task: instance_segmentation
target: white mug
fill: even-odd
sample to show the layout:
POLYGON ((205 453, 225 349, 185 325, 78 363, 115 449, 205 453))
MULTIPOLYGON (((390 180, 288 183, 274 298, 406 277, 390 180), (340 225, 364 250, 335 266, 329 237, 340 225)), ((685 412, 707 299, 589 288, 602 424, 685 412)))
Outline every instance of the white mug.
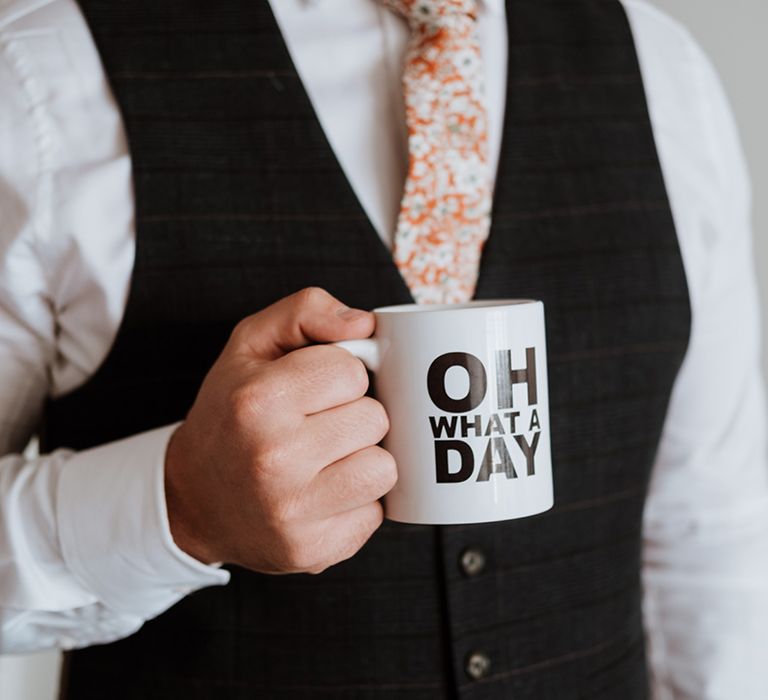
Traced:
POLYGON ((390 429, 382 445, 394 456, 398 470, 398 483, 384 498, 385 516, 394 521, 421 524, 455 524, 490 522, 530 516, 550 509, 553 503, 544 312, 543 302, 528 300, 488 300, 455 305, 402 305, 375 309, 376 331, 371 339, 336 343, 359 357, 373 373, 377 396, 389 415, 390 429))

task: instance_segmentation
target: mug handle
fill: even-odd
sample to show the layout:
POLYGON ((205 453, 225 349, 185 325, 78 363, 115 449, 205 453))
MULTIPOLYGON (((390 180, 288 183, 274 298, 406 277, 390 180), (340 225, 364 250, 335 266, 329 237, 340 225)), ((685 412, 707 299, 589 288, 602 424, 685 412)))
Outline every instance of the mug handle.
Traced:
POLYGON ((365 366, 372 372, 376 372, 380 369, 382 354, 382 341, 375 338, 343 341, 333 343, 333 344, 346 350, 362 361, 365 366))

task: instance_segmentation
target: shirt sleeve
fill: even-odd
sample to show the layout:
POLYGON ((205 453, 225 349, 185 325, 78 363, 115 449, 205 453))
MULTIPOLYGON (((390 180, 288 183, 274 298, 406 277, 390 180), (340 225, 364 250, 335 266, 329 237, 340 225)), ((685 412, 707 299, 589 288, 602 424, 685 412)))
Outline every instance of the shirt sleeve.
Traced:
POLYGON ((57 647, 66 649, 111 641, 136 631, 146 619, 156 616, 195 589, 228 582, 228 573, 202 564, 175 547, 168 525, 163 486, 165 448, 175 426, 170 426, 79 453, 61 450, 35 460, 12 454, 0 459, 0 652, 15 652, 57 647))
POLYGON ((687 34, 639 1, 631 9, 661 159, 674 213, 687 274, 693 316, 689 348, 675 384, 653 474, 644 521, 644 569, 645 609, 654 696, 657 700, 755 700, 768 697, 768 463, 766 456, 766 415, 761 360, 759 305, 752 251, 750 188, 746 165, 731 110, 711 64, 687 34))
POLYGON ((87 377, 86 366, 95 367, 100 347, 107 348, 110 325, 124 296, 117 288, 106 300, 103 285, 93 281, 96 271, 106 277, 131 262, 127 246, 102 242, 103 225, 128 227, 129 175, 116 109, 99 111, 93 96, 106 88, 61 58, 75 53, 62 50, 59 20, 68 3, 37 3, 42 9, 30 31, 12 12, 17 2, 0 6, 0 415, 0 653, 83 646, 123 637, 194 589, 227 582, 227 572, 202 565, 175 546, 169 530, 163 484, 165 449, 174 425, 80 453, 64 450, 47 455, 22 454, 40 419, 44 400, 56 388, 72 388, 87 377), (92 238, 85 247, 75 239, 61 215, 67 206, 82 208, 83 214, 70 218, 89 223, 78 234, 92 238), (69 119, 61 120, 51 106, 57 99, 67 104, 69 119), (81 121, 99 127, 76 138, 70 133, 81 121), (81 274, 80 268, 93 269, 93 274, 81 274))

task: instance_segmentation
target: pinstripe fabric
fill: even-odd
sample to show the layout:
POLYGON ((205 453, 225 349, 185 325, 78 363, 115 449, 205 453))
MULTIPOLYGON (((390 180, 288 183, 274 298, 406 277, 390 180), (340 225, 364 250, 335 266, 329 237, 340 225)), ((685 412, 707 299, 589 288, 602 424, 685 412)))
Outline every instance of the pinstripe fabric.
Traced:
MULTIPOLYGON (((269 577, 235 570, 230 587, 195 593, 127 640, 70 654, 64 698, 320 698, 368 700, 646 698, 647 690, 639 589, 640 528, 644 495, 672 384, 686 348, 690 316, 685 278, 653 141, 632 38, 622 8, 613 0, 510 0, 507 5, 510 38, 509 95, 492 225, 475 296, 543 298, 547 309, 552 439, 556 507, 546 514, 508 523, 439 528, 386 524, 356 557, 318 576, 269 577), (465 546, 481 546, 489 561, 483 574, 464 578, 456 562, 465 546), (488 651, 492 664, 488 677, 474 682, 463 672, 466 655, 477 648, 488 651)), ((343 176, 296 74, 268 4, 262 0, 124 0, 81 0, 124 115, 134 160, 137 204, 137 259, 127 313, 109 358, 86 386, 48 406, 45 445, 81 448, 179 419, 190 404, 200 381, 238 319, 307 284, 320 284, 352 305, 371 306, 410 301, 409 292, 343 176)))

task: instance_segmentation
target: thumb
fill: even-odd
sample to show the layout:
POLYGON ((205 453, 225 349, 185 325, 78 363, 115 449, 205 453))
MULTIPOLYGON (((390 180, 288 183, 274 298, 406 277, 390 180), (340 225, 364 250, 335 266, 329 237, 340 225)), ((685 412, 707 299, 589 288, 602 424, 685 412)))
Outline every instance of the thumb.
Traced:
POLYGON ((240 322, 233 333, 230 341, 236 351, 244 352, 263 360, 273 360, 307 344, 366 338, 372 334, 375 326, 374 314, 349 307, 321 288, 310 287, 284 298, 240 322))

